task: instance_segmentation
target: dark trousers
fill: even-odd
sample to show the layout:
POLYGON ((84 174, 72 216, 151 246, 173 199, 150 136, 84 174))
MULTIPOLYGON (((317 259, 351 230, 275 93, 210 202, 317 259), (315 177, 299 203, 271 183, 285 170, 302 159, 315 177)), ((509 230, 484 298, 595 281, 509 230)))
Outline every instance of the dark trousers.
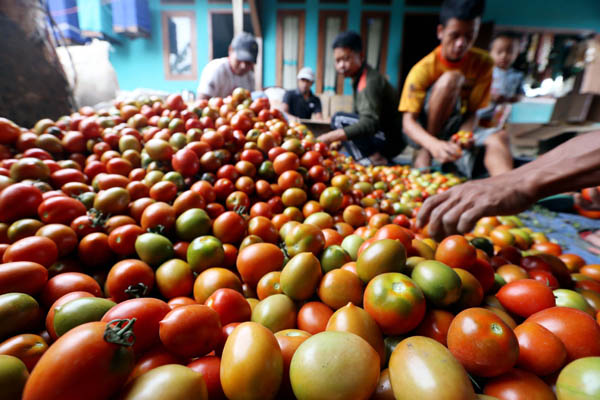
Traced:
MULTIPOLYGON (((343 142, 344 151, 358 161, 364 159, 377 152, 384 154, 386 154, 386 137, 384 133, 379 131, 374 134, 376 135, 359 137, 343 142)), ((341 112, 336 112, 331 119, 331 129, 342 129, 347 126, 357 123, 359 121, 359 117, 357 114, 341 112)))

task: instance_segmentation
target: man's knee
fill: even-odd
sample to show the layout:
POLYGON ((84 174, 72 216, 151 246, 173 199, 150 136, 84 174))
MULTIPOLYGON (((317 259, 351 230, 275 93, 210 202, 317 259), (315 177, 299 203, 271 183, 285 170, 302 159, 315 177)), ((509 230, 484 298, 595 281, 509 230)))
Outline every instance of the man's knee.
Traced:
POLYGON ((509 149, 509 144, 508 135, 505 134, 503 130, 497 133, 490 136, 486 139, 484 143, 487 149, 509 149))
POLYGON ((458 71, 447 71, 441 75, 435 83, 433 88, 434 92, 441 92, 449 94, 453 94, 457 93, 463 85, 465 79, 463 75, 458 71))
POLYGON ((358 121, 357 115, 343 112, 337 112, 331 116, 330 125, 332 129, 340 129, 353 124, 358 121))

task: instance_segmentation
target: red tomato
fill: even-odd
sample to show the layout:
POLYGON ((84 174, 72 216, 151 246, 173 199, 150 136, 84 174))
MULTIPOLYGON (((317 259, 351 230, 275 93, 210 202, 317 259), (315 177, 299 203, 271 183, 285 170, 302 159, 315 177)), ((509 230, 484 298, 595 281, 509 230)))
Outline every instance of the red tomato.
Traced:
MULTIPOLYGON (((131 348, 116 342, 126 343, 131 339, 125 335, 131 335, 132 326, 110 326, 104 322, 89 322, 74 328, 58 339, 44 354, 38 362, 28 379, 23 394, 23 400, 35 400, 39 399, 56 400, 96 399, 100 400, 112 397, 124 384, 134 365, 134 355, 131 348)), ((123 323, 132 323, 128 319, 123 323)))
POLYGON ((422 321, 415 331, 416 335, 429 337, 439 342, 445 346, 447 346, 447 336, 450 325, 454 317, 453 313, 443 310, 435 310, 429 309, 422 321))
POLYGON ((439 244, 434 255, 436 260, 444 263, 453 268, 461 268, 466 270, 470 270, 470 267, 476 262, 476 251, 474 246, 466 239, 460 235, 454 235, 446 238, 439 244))
POLYGON ((23 261, 8 262, 1 265, 0 272, 0 294, 16 292, 34 295, 40 292, 45 285, 48 279, 48 270, 42 265, 35 262, 23 261))
POLYGON ((55 223, 67 225, 70 225, 73 220, 78 217, 86 214, 87 211, 85 206, 79 201, 75 199, 67 197, 53 197, 45 200, 38 206, 38 214, 41 220, 46 224, 55 223))
POLYGON ((520 368, 531 372, 539 376, 545 376, 557 371, 566 364, 567 352, 565 346, 557 336, 543 326, 533 322, 525 322, 515 328, 514 332, 517 337, 519 344, 519 356, 517 364, 520 368))
POLYGON ((213 235, 224 243, 237 243, 242 240, 243 237, 246 230, 246 221, 238 214, 232 211, 226 211, 218 216, 213 223, 213 235))
POLYGON ((220 358, 215 356, 204 356, 193 361, 187 365, 189 368, 201 374, 206 384, 208 392, 208 398, 211 400, 225 400, 226 398, 221 386, 220 377, 220 358))
POLYGON ((0 344, 0 355, 11 355, 20 359, 26 366, 30 373, 41 357, 48 348, 48 344, 46 342, 41 336, 32 334, 21 334, 6 340, 0 344))
POLYGON ((326 305, 320 302, 308 302, 301 307, 297 315, 297 323, 298 329, 306 331, 312 334, 314 334, 325 331, 330 317, 333 315, 333 310, 326 305))
POLYGON ((108 243, 112 251, 119 256, 126 256, 135 254, 135 242, 138 236, 146 232, 140 226, 132 224, 129 224, 120 226, 111 231, 108 237, 108 243))
POLYGON ((109 271, 105 285, 105 289, 108 295, 118 303, 133 298, 146 297, 152 289, 154 285, 154 270, 144 262, 136 259, 128 259, 117 262, 109 271))
POLYGON ((174 170, 181 173, 185 177, 189 176, 193 176, 199 171, 200 165, 199 158, 193 150, 189 148, 184 148, 177 151, 173 156, 171 161, 174 170))
POLYGON ((144 353, 137 361, 133 369, 128 378, 128 383, 144 373, 160 366, 170 364, 181 364, 181 360, 176 356, 169 352, 161 344, 144 353))
POLYGON ((218 313, 209 307, 202 305, 191 305, 178 307, 170 311, 160 322, 159 332, 161 341, 169 351, 177 355, 189 358, 201 356, 205 355, 216 348, 221 341, 221 326, 218 313))
POLYGON ((517 362, 519 351, 519 346, 516 336, 508 325, 494 313, 482 308, 470 308, 463 311, 456 316, 450 325, 447 338, 448 348, 452 353, 470 373, 484 377, 493 377, 509 371, 517 362))
POLYGON ((553 307, 541 311, 529 317, 526 322, 534 322, 541 325, 550 331, 562 341, 567 351, 568 362, 584 357, 600 356, 600 325, 588 314, 584 312, 573 308, 561 307, 553 307))
POLYGON ((0 221, 6 222, 10 222, 27 217, 37 216, 37 211, 39 206, 42 202, 42 192, 37 188, 33 186, 20 183, 16 183, 9 186, 0 192, 0 221))
POLYGON ((55 276, 48 281, 42 291, 41 296, 42 304, 47 307, 54 303, 58 299, 68 293, 78 291, 83 291, 88 292, 94 296, 98 297, 102 297, 102 291, 99 284, 90 276, 82 273, 74 272, 66 272, 55 276))
POLYGON ((220 288, 210 295, 208 299, 206 300, 205 305, 216 311, 219 315, 222 327, 233 322, 242 322, 249 321, 251 316, 252 311, 250 305, 241 293, 235 290, 227 288, 220 288))
POLYGON ((82 238, 78 247, 78 255, 80 260, 86 265, 90 267, 99 267, 107 264, 112 260, 113 254, 108 243, 108 237, 105 233, 95 232, 96 233, 91 233, 82 238))
POLYGON ((114 306, 103 316, 101 321, 105 322, 109 322, 116 319, 137 319, 132 329, 135 336, 135 342, 133 346, 134 354, 139 355, 160 342, 159 333, 159 323, 171 310, 167 303, 161 300, 153 298, 138 298, 125 301, 114 306))
POLYGON ((484 388, 484 394, 490 396, 500 399, 518 399, 541 400, 555 400, 556 398, 551 388, 540 378, 529 372, 516 369, 511 370, 499 376, 494 378, 487 382, 484 388))
POLYGON ((58 249, 55 243, 50 239, 40 236, 31 236, 19 240, 10 245, 3 254, 2 260, 4 263, 16 261, 28 261, 38 263, 48 268, 58 259, 58 249))
POLYGON ((508 283, 501 288, 496 295, 502 306, 510 312, 525 318, 541 310, 556 306, 555 298, 551 288, 541 282, 531 279, 522 279, 508 283))

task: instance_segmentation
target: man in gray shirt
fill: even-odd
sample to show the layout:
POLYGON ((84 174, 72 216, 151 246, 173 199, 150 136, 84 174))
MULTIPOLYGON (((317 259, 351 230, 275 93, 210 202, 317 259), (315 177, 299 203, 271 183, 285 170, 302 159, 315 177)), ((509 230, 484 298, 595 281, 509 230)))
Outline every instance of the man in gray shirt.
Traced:
POLYGON ((256 41, 251 34, 244 32, 234 37, 230 45, 228 57, 219 58, 211 61, 205 66, 202 72, 199 85, 197 91, 198 98, 225 97, 231 94, 235 88, 240 87, 247 89, 251 92, 255 90, 254 69, 258 52, 258 46, 256 41))

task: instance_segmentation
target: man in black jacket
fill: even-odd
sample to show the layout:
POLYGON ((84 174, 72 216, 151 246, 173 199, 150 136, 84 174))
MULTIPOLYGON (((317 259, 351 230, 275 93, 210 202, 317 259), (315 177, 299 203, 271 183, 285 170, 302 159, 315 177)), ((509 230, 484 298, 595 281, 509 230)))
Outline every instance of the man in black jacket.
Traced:
POLYGON ((357 33, 351 31, 338 34, 333 44, 333 48, 336 71, 346 77, 353 78, 353 113, 336 113, 331 120, 332 131, 318 137, 321 141, 329 143, 341 140, 346 151, 356 159, 364 163, 375 164, 385 164, 404 149, 405 145, 402 133, 401 116, 397 109, 399 94, 384 76, 367 64, 362 53, 362 39, 357 33))

